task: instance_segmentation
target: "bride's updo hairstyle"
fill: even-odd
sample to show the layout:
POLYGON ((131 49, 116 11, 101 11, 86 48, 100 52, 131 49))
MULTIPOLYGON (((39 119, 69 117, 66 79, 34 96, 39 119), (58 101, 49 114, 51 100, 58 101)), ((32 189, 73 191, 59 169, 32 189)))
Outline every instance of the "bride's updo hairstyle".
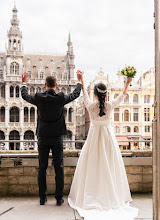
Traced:
POLYGON ((100 104, 99 108, 100 108, 99 116, 102 117, 104 114, 105 116, 104 108, 106 107, 104 106, 105 104, 106 95, 107 91, 107 86, 106 88, 105 84, 101 83, 99 83, 95 85, 94 88, 94 94, 99 97, 98 98, 100 104))

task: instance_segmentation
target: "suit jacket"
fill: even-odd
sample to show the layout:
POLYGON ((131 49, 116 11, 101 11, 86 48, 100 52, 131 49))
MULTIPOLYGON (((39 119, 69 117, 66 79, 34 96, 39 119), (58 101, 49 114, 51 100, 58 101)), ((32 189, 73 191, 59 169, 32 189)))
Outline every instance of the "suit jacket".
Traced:
POLYGON ((23 99, 32 104, 37 106, 38 110, 37 126, 36 130, 36 134, 38 138, 43 137, 43 138, 50 137, 57 137, 63 135, 67 133, 64 115, 64 106, 74 100, 78 97, 79 97, 81 91, 82 85, 81 83, 77 83, 75 90, 71 93, 67 95, 66 96, 63 92, 57 93, 54 90, 50 89, 42 93, 37 93, 33 96, 32 96, 28 94, 28 90, 26 86, 22 86, 21 89, 21 94, 23 99))

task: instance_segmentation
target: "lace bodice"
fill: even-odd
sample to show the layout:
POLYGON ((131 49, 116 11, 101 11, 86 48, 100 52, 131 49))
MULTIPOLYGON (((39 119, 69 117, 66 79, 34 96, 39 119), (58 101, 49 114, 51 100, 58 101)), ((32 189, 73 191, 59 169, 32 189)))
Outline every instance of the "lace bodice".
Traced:
POLYGON ((123 100, 123 98, 126 96, 123 93, 121 94, 113 100, 111 101, 106 101, 105 103, 105 107, 104 111, 106 115, 105 115, 101 117, 99 115, 100 110, 99 107, 99 101, 97 100, 93 102, 90 99, 86 90, 83 91, 84 98, 84 102, 85 106, 87 109, 89 113, 91 121, 92 120, 97 120, 101 121, 106 120, 110 120, 111 116, 111 114, 112 110, 120 104, 123 100))

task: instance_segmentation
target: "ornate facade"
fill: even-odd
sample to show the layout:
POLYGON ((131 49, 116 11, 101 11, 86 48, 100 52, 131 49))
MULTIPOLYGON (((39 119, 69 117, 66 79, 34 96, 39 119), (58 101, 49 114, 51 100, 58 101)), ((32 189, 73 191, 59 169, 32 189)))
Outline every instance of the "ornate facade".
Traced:
MULTIPOLYGON (((57 78, 57 92, 61 91, 67 94, 73 91, 76 85, 76 81, 74 78, 74 68, 75 70, 73 48, 70 35, 69 36, 67 45, 68 49, 66 55, 62 56, 46 55, 24 54, 22 46, 22 33, 19 28, 19 21, 17 17, 17 9, 14 5, 13 14, 11 21, 11 26, 8 32, 8 42, 5 53, 0 53, 0 96, 1 100, 0 105, 0 140, 11 141, 10 143, 6 142, 1 143, 1 149, 8 150, 19 150, 36 149, 37 145, 33 142, 28 143, 24 142, 16 142, 16 140, 36 140, 35 132, 37 123, 37 110, 35 106, 23 100, 21 96, 20 91, 22 73, 26 71, 29 77, 28 90, 31 96, 38 92, 46 91, 44 85, 46 76, 53 75, 57 78)), ((63 138, 75 141, 75 135, 76 129, 75 125, 76 115, 75 116, 76 108, 75 101, 65 106, 65 113, 66 123, 68 131, 68 135, 63 138)), ((68 148, 74 147, 74 144, 67 144, 68 148)))
MULTIPOLYGON (((112 114, 111 122, 118 141, 121 148, 128 149, 148 149, 152 148, 151 142, 145 142, 145 140, 151 140, 152 134, 152 129, 153 109, 152 104, 154 103, 155 87, 154 85, 155 81, 155 72, 154 68, 152 68, 143 74, 137 82, 133 80, 125 98, 124 102, 119 105, 119 107, 115 108, 112 114), (121 140, 125 141, 127 142, 121 142, 121 140), (137 142, 142 141, 144 142, 137 142)), ((110 83, 107 77, 101 69, 100 71, 93 81, 89 84, 88 88, 88 92, 91 100, 94 101, 94 92, 93 94, 94 85, 102 81, 107 87, 107 100, 112 100, 122 92, 124 88, 126 81, 126 77, 122 76, 119 69, 117 74, 118 78, 117 83, 110 83)), ((85 137, 86 138, 88 132, 90 120, 86 111, 85 116, 85 128, 86 132, 85 137)), ((84 105, 83 103, 83 108, 85 108, 84 105)), ((79 117, 82 118, 82 116, 79 117)))

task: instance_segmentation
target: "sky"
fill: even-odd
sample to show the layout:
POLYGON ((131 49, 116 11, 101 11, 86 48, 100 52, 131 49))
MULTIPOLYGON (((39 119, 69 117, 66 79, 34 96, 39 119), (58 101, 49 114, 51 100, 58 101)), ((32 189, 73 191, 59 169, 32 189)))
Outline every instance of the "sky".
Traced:
MULTIPOLYGON (((20 26, 23 36, 24 53, 46 54, 61 55, 65 55, 67 50, 68 33, 71 32, 71 38, 73 45, 75 57, 75 70, 82 69, 85 73, 84 78, 88 83, 93 80, 101 68, 105 74, 109 74, 109 79, 115 81, 117 77, 118 68, 122 69, 126 64, 133 66, 137 69, 137 73, 136 80, 142 74, 154 66, 154 31, 153 26, 154 20, 153 16, 154 10, 154 0, 66 0, 22 0, 16 0, 16 6, 18 10, 18 18, 20 21, 20 26)), ((4 51, 7 40, 7 31, 10 27, 10 21, 12 17, 12 9, 14 5, 14 0, 0 0, 0 51, 4 51)))

